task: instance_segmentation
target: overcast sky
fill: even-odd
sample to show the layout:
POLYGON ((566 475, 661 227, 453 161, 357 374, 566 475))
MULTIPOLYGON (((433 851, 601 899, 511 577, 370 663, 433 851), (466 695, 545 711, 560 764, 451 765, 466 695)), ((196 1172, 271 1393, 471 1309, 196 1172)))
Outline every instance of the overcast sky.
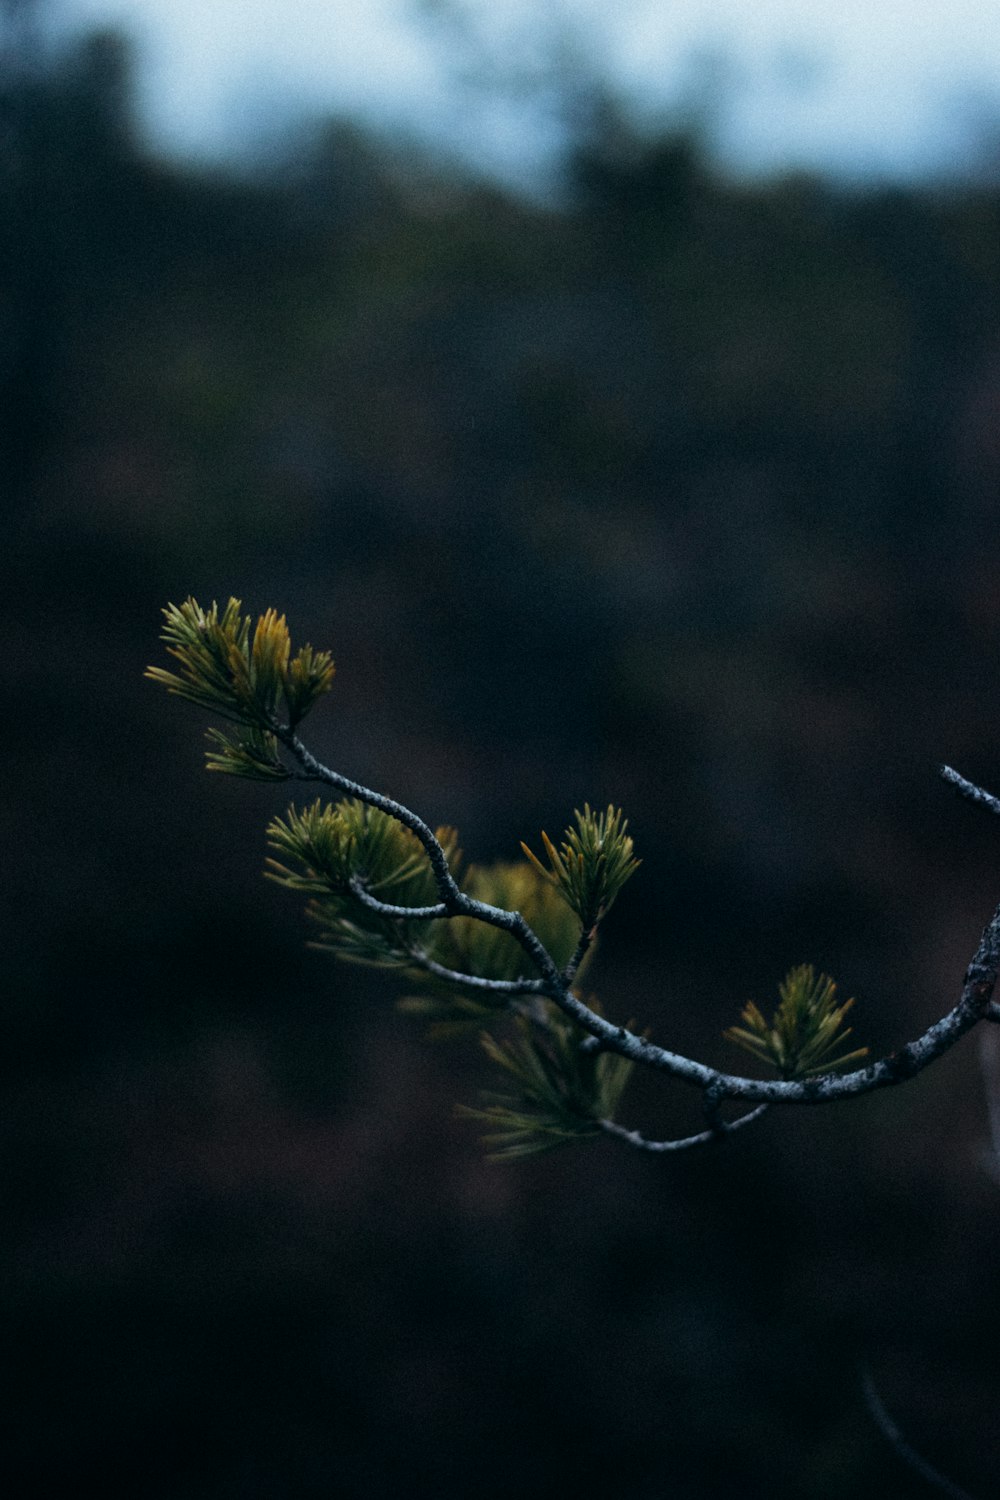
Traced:
POLYGON ((695 94, 710 102, 706 78, 726 76, 729 84, 717 92, 714 129, 720 150, 732 163, 752 170, 792 164, 833 166, 853 174, 961 167, 975 152, 978 135, 1000 117, 1000 5, 994 0, 841 0, 829 6, 810 0, 499 0, 51 0, 50 8, 69 26, 108 21, 122 25, 139 43, 145 116, 162 144, 202 154, 246 146, 275 127, 286 110, 346 111, 443 138, 505 172, 536 169, 551 149, 552 137, 524 105, 479 107, 456 80, 465 53, 456 34, 427 11, 464 10, 479 18, 495 57, 505 60, 538 55, 538 24, 565 17, 562 31, 611 80, 652 112, 695 94))

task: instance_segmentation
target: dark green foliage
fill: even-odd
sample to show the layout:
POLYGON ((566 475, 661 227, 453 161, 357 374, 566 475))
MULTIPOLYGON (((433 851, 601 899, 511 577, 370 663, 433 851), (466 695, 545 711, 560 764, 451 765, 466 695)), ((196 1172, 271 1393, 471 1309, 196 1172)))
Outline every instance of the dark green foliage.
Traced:
MULTIPOLYGON (((586 1036, 551 1004, 536 997, 524 1003, 504 992, 462 985, 461 976, 505 982, 532 978, 530 959, 509 932, 471 917, 409 919, 382 915, 366 906, 358 889, 392 906, 419 907, 435 904, 436 889, 429 861, 417 838, 395 819, 352 798, 333 805, 314 804, 273 821, 269 829, 270 844, 295 866, 269 860, 269 877, 311 897, 307 911, 323 933, 317 944, 345 960, 406 969, 409 977, 428 987, 430 994, 404 998, 401 1007, 432 1022, 431 1034, 443 1038, 515 1013, 516 1036, 504 1042, 484 1034, 484 1050, 517 1086, 512 1092, 488 1095, 484 1109, 462 1112, 490 1124, 487 1140, 497 1158, 513 1158, 600 1133, 599 1120, 612 1118, 632 1066, 626 1059, 580 1047, 586 1036), (444 969, 450 977, 425 967, 428 962, 444 969)), ((506 911, 520 911, 558 964, 567 963, 579 938, 579 922, 554 885, 533 863, 469 867, 461 888, 475 900, 506 911)), ((436 835, 455 873, 460 863, 455 830, 439 829, 436 835)))
MULTIPOLYGON (((411 967, 412 974, 435 991, 433 998, 405 1001, 406 1008, 441 1022, 477 1019, 506 1005, 507 996, 487 997, 483 991, 462 991, 459 981, 444 980, 418 968, 423 958, 472 977, 504 981, 531 977, 531 965, 520 945, 506 931, 468 917, 455 917, 446 922, 387 918, 367 908, 352 888, 353 881, 382 903, 405 907, 433 906, 438 897, 429 861, 416 836, 390 816, 351 798, 332 805, 317 801, 301 811, 293 807, 267 829, 272 847, 299 868, 268 859, 268 877, 311 896, 308 912, 323 930, 318 945, 352 960, 411 967)), ((464 891, 476 900, 508 910, 519 910, 559 964, 567 961, 577 941, 578 923, 553 888, 525 863, 472 866, 462 875, 457 831, 439 827, 435 835, 464 891)))
POLYGON ((317 652, 308 644, 301 648, 287 664, 283 674, 282 686, 288 711, 290 725, 294 727, 307 714, 318 698, 331 688, 334 671, 332 658, 328 652, 317 652))
POLYGON ((619 1055, 580 1047, 585 1035, 553 1006, 545 1005, 539 1017, 521 1016, 512 1039, 501 1041, 486 1033, 481 1042, 490 1059, 506 1074, 510 1091, 485 1093, 482 1108, 459 1107, 462 1115, 486 1123, 489 1128, 483 1139, 496 1159, 513 1159, 545 1151, 569 1142, 601 1134, 600 1120, 613 1119, 633 1064, 619 1055))
POLYGON ((853 999, 837 1004, 836 985, 826 974, 817 975, 812 965, 800 965, 790 971, 779 988, 780 1001, 770 1025, 754 1002, 748 1002, 741 1014, 743 1025, 730 1028, 725 1033, 727 1038, 775 1068, 785 1079, 799 1078, 827 1071, 861 1061, 867 1054, 868 1048, 840 1051, 852 1031, 842 1023, 854 1003, 853 999))
MULTIPOLYGON (((319 801, 300 811, 291 805, 284 819, 276 817, 268 827, 270 845, 300 865, 298 873, 272 859, 268 861, 271 878, 314 895, 339 899, 350 899, 349 883, 356 878, 377 900, 394 905, 417 906, 432 903, 438 898, 426 853, 414 835, 394 818, 351 797, 332 805, 319 801)), ((459 860, 455 830, 439 829, 439 842, 452 859, 459 860)))
POLYGON ((166 686, 169 692, 239 723, 256 722, 258 714, 252 691, 248 695, 246 688, 251 682, 250 618, 240 615, 241 602, 232 597, 220 615, 216 601, 205 611, 192 597, 180 606, 169 605, 164 609, 165 625, 161 638, 167 642, 168 653, 180 664, 180 674, 162 668, 148 667, 146 675, 166 686))
MULTIPOLYGON (((326 806, 318 800, 301 812, 291 806, 284 819, 275 819, 268 828, 269 843, 298 866, 297 870, 269 858, 267 875, 280 883, 311 895, 307 913, 318 925, 322 934, 314 946, 324 948, 347 960, 386 966, 407 965, 427 923, 383 917, 365 906, 351 886, 352 880, 380 902, 406 907, 433 904, 437 898, 432 872, 425 852, 414 835, 393 818, 352 798, 326 806)), ((441 828, 437 836, 447 854, 459 859, 455 830, 441 828)))
POLYGON ((234 733, 212 728, 207 731, 207 739, 218 748, 206 752, 206 769, 258 780, 279 781, 288 779, 289 772, 279 758, 277 739, 272 733, 252 727, 248 727, 234 733))

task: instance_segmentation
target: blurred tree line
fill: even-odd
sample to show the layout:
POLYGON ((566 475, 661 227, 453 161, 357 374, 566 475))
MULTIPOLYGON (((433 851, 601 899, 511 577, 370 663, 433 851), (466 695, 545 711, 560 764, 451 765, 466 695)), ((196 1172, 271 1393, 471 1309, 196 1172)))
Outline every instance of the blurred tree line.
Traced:
MULTIPOLYGON (((610 929, 594 981, 607 1008, 712 1061, 727 1060, 719 1030, 796 961, 814 960, 858 996, 857 1035, 881 1051, 917 1031, 956 989, 997 891, 994 829, 933 785, 940 759, 997 788, 998 482, 1000 459, 1000 189, 993 183, 853 188, 799 175, 758 183, 727 178, 694 129, 647 137, 614 106, 584 112, 553 201, 522 197, 340 119, 316 124, 243 171, 164 162, 138 129, 130 45, 101 32, 56 53, 31 44, 32 7, 8 2, 0 117, 0 476, 8 542, 1 608, 11 732, 0 812, 6 843, 4 1237, 13 1461, 45 1492, 97 1475, 106 1490, 149 1497, 623 1493, 641 1497, 917 1495, 862 1413, 855 1366, 869 1359, 890 1407, 954 1476, 988 1494, 1000 1455, 988 1416, 995 1395, 997 1191, 974 1153, 986 1126, 974 1051, 965 1048, 900 1098, 772 1121, 757 1141, 681 1165, 633 1161, 610 1145, 517 1171, 487 1168, 449 1101, 476 1097, 475 1051, 427 1051, 377 978, 342 974, 303 950, 296 908, 260 885, 264 822, 283 794, 202 784, 198 734, 141 681, 166 598, 228 596, 288 610, 298 638, 334 647, 341 673, 313 749, 462 833, 470 853, 499 858, 586 799, 625 805, 645 864, 610 929)), ((638 1088, 636 1124, 686 1127, 685 1100, 638 1088)))

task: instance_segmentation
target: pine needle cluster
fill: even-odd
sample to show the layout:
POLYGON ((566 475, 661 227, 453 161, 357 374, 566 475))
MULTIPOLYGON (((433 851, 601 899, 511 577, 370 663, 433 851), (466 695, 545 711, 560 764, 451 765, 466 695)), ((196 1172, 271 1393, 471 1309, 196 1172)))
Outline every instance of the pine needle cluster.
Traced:
POLYGON ((775 1068, 784 1079, 794 1079, 832 1070, 862 1060, 869 1053, 867 1048, 841 1051, 852 1031, 843 1021, 854 1004, 853 998, 838 1004, 836 997, 837 986, 829 976, 816 973, 812 965, 800 965, 790 971, 779 987, 779 1003, 769 1024, 754 1002, 748 1002, 741 1014, 742 1025, 729 1028, 725 1034, 728 1039, 775 1068))
POLYGON ((253 779, 282 780, 290 774, 279 757, 275 726, 293 729, 331 686, 335 670, 331 655, 304 645, 293 657, 286 619, 270 608, 252 625, 251 617, 242 615, 240 600, 231 597, 223 610, 215 602, 206 610, 192 597, 179 606, 171 604, 164 609, 165 625, 162 637, 180 670, 150 667, 145 675, 165 686, 170 693, 190 701, 237 726, 236 731, 209 730, 208 769, 253 779))
POLYGON ((548 863, 547 869, 526 844, 521 844, 525 855, 543 876, 554 883, 571 909, 576 913, 585 932, 591 932, 609 911, 621 889, 641 863, 635 859, 633 841, 627 833, 627 821, 620 810, 610 804, 604 813, 594 813, 586 803, 583 812, 574 810, 575 826, 565 830, 562 845, 557 849, 544 830, 541 836, 548 863))
MULTIPOLYGON (((432 870, 423 847, 410 831, 386 813, 350 797, 332 805, 317 801, 300 811, 291 805, 285 817, 274 819, 267 830, 270 846, 289 863, 270 857, 265 872, 273 881, 308 895, 307 914, 321 931, 314 945, 347 960, 389 967, 409 967, 427 922, 384 917, 363 904, 362 892, 392 906, 420 907, 434 904, 437 898, 432 870)), ((459 859, 456 832, 442 827, 435 834, 448 855, 459 859)))
POLYGON ((552 1007, 547 1005, 542 1026, 529 1017, 519 1017, 512 1039, 499 1040, 487 1032, 481 1040, 485 1052, 506 1077, 509 1088, 500 1092, 485 1092, 482 1108, 459 1107, 459 1113, 489 1127, 482 1139, 494 1158, 510 1160, 546 1151, 569 1142, 601 1135, 601 1120, 613 1120, 633 1066, 631 1062, 619 1055, 582 1047, 580 1030, 552 1007))
MULTIPOLYGON (((302 810, 291 807, 268 827, 269 842, 281 859, 268 858, 266 874, 273 880, 310 898, 306 912, 322 931, 316 945, 347 959, 406 969, 433 993, 404 1002, 407 1009, 440 1024, 482 1018, 485 992, 462 987, 462 977, 507 982, 533 977, 530 961, 510 933, 468 917, 439 921, 382 916, 364 903, 365 894, 395 908, 433 907, 438 896, 427 854, 413 833, 385 813, 349 797, 333 805, 317 801, 302 810), (447 980, 420 965, 426 960, 449 971, 447 980)), ((525 863, 463 868, 457 830, 443 826, 434 832, 462 889, 476 900, 508 910, 520 910, 557 961, 566 962, 577 940, 577 921, 555 892, 525 863)), ((506 995, 489 996, 486 1013, 506 1005, 506 995)))

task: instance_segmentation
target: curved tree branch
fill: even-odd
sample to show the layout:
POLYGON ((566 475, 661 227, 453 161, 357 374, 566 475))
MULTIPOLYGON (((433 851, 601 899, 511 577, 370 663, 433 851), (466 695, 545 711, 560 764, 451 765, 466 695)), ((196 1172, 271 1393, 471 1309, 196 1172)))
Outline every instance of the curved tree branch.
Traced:
MULTIPOLYGON (((846 1074, 830 1072, 802 1079, 756 1080, 718 1070, 661 1047, 595 1013, 570 988, 574 961, 562 972, 522 915, 475 900, 460 890, 451 872, 444 850, 426 823, 405 806, 322 765, 287 726, 276 724, 273 731, 310 776, 384 812, 411 830, 426 850, 442 900, 437 906, 417 908, 394 907, 378 902, 358 885, 355 892, 371 909, 391 917, 428 919, 457 915, 468 916, 508 932, 519 942, 539 971, 542 982, 539 989, 604 1048, 702 1089, 716 1101, 739 1099, 758 1103, 817 1104, 853 1097, 909 1080, 941 1056, 980 1020, 997 1018, 992 996, 1000 963, 1000 907, 988 924, 965 976, 963 989, 956 1005, 918 1037, 876 1062, 846 1074)), ((1000 811, 998 800, 945 767, 940 774, 973 801, 1000 811)), ((586 950, 583 936, 574 959, 586 950)))
MULTIPOLYGON (((167 606, 164 638, 181 671, 150 668, 147 674, 178 695, 244 725, 244 734, 231 739, 216 732, 208 768, 245 776, 319 781, 391 819, 414 836, 426 855, 439 901, 409 906, 379 900, 369 889, 364 870, 348 861, 354 834, 336 810, 313 809, 333 874, 316 876, 312 836, 297 845, 295 830, 277 825, 281 841, 306 868, 305 878, 276 866, 286 884, 316 892, 327 882, 336 897, 343 898, 345 878, 354 901, 387 923, 427 922, 462 916, 507 933, 519 944, 538 976, 503 980, 463 974, 438 963, 401 927, 390 959, 405 955, 413 966, 448 983, 502 996, 548 1034, 552 1057, 494 1049, 498 1060, 516 1076, 555 1134, 565 1133, 565 1088, 606 1088, 588 1115, 601 1129, 647 1151, 670 1151, 709 1143, 758 1118, 766 1104, 817 1104, 849 1098, 903 1082, 919 1074, 981 1021, 1000 1022, 1000 1006, 992 999, 1000 964, 1000 907, 986 926, 956 1004, 920 1036, 877 1061, 848 1073, 809 1070, 836 1055, 835 1037, 848 1006, 834 1006, 834 984, 824 975, 819 990, 809 965, 790 973, 781 989, 781 1005, 771 1026, 753 1005, 744 1009, 745 1026, 732 1028, 730 1035, 773 1063, 782 1077, 763 1081, 721 1071, 665 1048, 599 1015, 572 988, 601 918, 638 864, 619 809, 595 816, 587 805, 559 852, 543 833, 550 870, 523 846, 537 873, 552 881, 579 923, 575 951, 562 969, 519 909, 510 910, 476 899, 461 888, 452 871, 445 846, 423 819, 403 804, 323 765, 300 740, 295 726, 333 680, 330 654, 302 647, 293 659, 285 618, 271 608, 259 617, 251 640, 251 622, 233 597, 221 613, 216 603, 207 612, 192 597, 182 606, 167 606), (612 1115, 627 1071, 609 1056, 588 1059, 595 1050, 665 1073, 701 1090, 708 1129, 676 1142, 653 1142, 602 1117, 612 1115), (720 1107, 730 1099, 760 1105, 731 1124, 723 1119, 720 1107), (553 1005, 586 1034, 586 1041, 556 1022, 553 1005), (276 745, 288 752, 297 769, 281 764, 276 745), (276 704, 284 700, 288 721, 280 721, 276 704), (532 996, 531 1005, 517 1005, 517 996, 532 996), (582 1084, 580 1066, 595 1075, 582 1084)), ((960 795, 998 814, 1000 800, 944 765, 939 773, 960 795)), ((492 1113, 508 1120, 507 1134, 521 1147, 525 1118, 498 1106, 492 1113)), ((861 1054, 841 1055, 844 1067, 861 1054)))
POLYGON ((719 1097, 785 1104, 815 1104, 846 1098, 907 1081, 947 1051, 987 1013, 1000 964, 1000 907, 986 928, 967 974, 957 1005, 916 1039, 865 1068, 845 1074, 827 1073, 799 1080, 760 1081, 725 1073, 661 1048, 595 1014, 568 991, 552 995, 554 1001, 606 1047, 634 1061, 668 1073, 703 1090, 714 1090, 719 1097))
POLYGON ((317 760, 289 726, 273 721, 269 727, 276 737, 291 753, 299 763, 309 779, 317 780, 387 814, 409 829, 417 838, 426 851, 442 901, 450 914, 459 911, 463 896, 451 873, 445 853, 432 831, 418 815, 394 800, 330 769, 317 760))
POLYGON ((330 769, 317 760, 288 726, 274 722, 272 729, 276 736, 296 758, 310 779, 318 780, 385 813, 412 831, 427 852, 444 911, 440 912, 435 908, 400 908, 393 915, 469 916, 507 932, 517 940, 550 986, 561 987, 562 981, 558 966, 519 911, 508 911, 474 899, 461 890, 451 872, 445 852, 429 826, 416 814, 398 802, 330 769))

